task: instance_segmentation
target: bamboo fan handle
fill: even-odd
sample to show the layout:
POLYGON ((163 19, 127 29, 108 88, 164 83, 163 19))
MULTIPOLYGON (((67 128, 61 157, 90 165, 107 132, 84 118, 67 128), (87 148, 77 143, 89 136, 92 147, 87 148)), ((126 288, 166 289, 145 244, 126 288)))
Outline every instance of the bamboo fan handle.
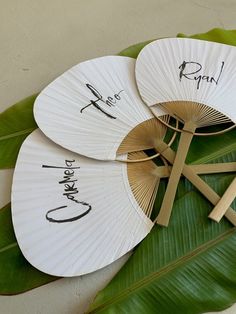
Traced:
POLYGON ((166 159, 162 156, 160 156, 161 159, 168 174, 169 177, 171 173, 170 167, 166 159))
MULTIPOLYGON (((192 166, 184 165, 183 170, 183 174, 200 192, 214 205, 215 205, 219 202, 220 198, 220 196, 197 175, 192 168, 192 166)), ((174 163, 176 153, 165 143, 160 141, 157 145, 156 147, 157 151, 161 152, 165 159, 172 164, 174 163)), ((230 208, 226 211, 225 215, 228 220, 232 223, 232 225, 236 226, 236 212, 231 208, 230 208)))
MULTIPOLYGON (((186 165, 183 170, 183 173, 190 182, 196 187, 197 187, 200 192, 214 205, 218 203, 221 198, 220 197, 209 185, 193 172, 190 167, 186 165)), ((226 218, 235 226, 236 226, 236 213, 233 209, 228 206, 226 211, 225 214, 226 218)))
POLYGON ((184 131, 181 135, 178 147, 170 177, 168 183, 167 188, 163 200, 160 211, 156 219, 157 223, 163 226, 168 226, 169 221, 171 214, 174 201, 178 185, 182 172, 186 157, 193 137, 194 131, 195 133, 196 125, 191 121, 185 123, 183 130, 184 131))
POLYGON ((193 171, 198 174, 210 174, 221 173, 232 172, 236 172, 236 162, 228 162, 230 163, 225 163, 207 164, 193 165, 189 165, 193 171))
MULTIPOLYGON (((236 162, 230 162, 229 163, 225 163, 207 164, 191 165, 187 166, 190 167, 192 171, 193 171, 197 174, 212 174, 219 173, 236 172, 236 162)), ((165 166, 158 166, 157 168, 159 177, 162 178, 166 178, 170 175, 172 167, 168 165, 168 168, 165 164, 165 166)))
POLYGON ((234 200, 236 196, 236 176, 229 186, 226 191, 210 214, 209 217, 217 222, 219 222, 224 215, 228 208, 234 200))

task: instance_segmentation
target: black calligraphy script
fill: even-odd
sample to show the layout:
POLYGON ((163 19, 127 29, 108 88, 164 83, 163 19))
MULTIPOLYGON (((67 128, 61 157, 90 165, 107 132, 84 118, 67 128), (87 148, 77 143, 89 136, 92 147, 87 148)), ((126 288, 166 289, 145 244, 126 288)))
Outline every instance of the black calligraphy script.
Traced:
POLYGON ((179 79, 181 82, 183 78, 190 80, 196 81, 197 83, 197 89, 201 88, 200 87, 200 83, 204 81, 208 83, 212 83, 216 85, 218 84, 224 67, 224 61, 221 62, 221 64, 217 78, 215 78, 212 76, 207 75, 203 75, 199 73, 202 69, 202 65, 200 63, 196 62, 188 61, 190 62, 183 61, 183 62, 179 67, 180 70, 179 75, 179 79))
POLYGON ((86 84, 86 87, 91 91, 92 95, 96 97, 95 99, 91 100, 90 99, 90 103, 83 107, 80 111, 80 113, 83 113, 85 109, 86 109, 91 106, 93 107, 109 118, 114 119, 116 119, 117 118, 113 115, 109 113, 104 109, 104 105, 110 107, 115 106, 117 103, 117 101, 121 100, 121 96, 119 95, 125 90, 121 90, 113 96, 114 97, 109 96, 106 98, 103 97, 97 89, 93 86, 89 84, 86 84))
POLYGON ((75 171, 76 169, 80 169, 80 167, 76 167, 72 164, 76 161, 74 160, 65 160, 65 166, 58 166, 42 165, 43 168, 52 169, 62 169, 63 171, 63 176, 62 180, 58 182, 61 185, 63 185, 63 196, 64 196, 69 200, 76 203, 76 204, 80 204, 80 207, 84 207, 84 211, 76 216, 59 219, 54 215, 59 213, 67 215, 65 214, 67 214, 65 209, 69 206, 65 205, 48 210, 46 214, 46 218, 49 222, 58 223, 63 223, 75 221, 79 219, 80 219, 88 214, 92 208, 92 206, 86 202, 77 199, 77 198, 79 191, 75 183, 79 180, 75 178, 75 171))

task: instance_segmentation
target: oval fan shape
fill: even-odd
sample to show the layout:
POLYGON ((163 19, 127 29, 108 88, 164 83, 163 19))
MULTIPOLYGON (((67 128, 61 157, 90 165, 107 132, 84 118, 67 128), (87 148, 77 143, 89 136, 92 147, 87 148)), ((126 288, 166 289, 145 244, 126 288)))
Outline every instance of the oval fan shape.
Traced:
MULTIPOLYGON (((119 152, 119 148, 122 142, 133 129, 143 122, 148 121, 154 118, 152 114, 141 100, 136 85, 134 73, 135 60, 129 57, 113 56, 107 56, 83 62, 73 67, 60 76, 41 92, 35 101, 34 110, 34 115, 37 123, 42 131, 51 139, 58 144, 77 153, 93 158, 103 160, 115 160, 119 152)), ((136 136, 136 145, 131 151, 140 150, 153 147, 149 142, 143 146, 138 143, 139 133, 136 136)))
POLYGON ((85 274, 94 271, 111 263, 129 251, 143 239, 150 231, 153 225, 152 221, 145 215, 135 198, 130 187, 127 172, 127 163, 99 161, 75 154, 55 144, 45 137, 41 130, 35 130, 24 142, 19 154, 13 179, 12 196, 12 215, 14 228, 19 245, 25 257, 33 266, 46 273, 58 276, 75 276, 85 274))
MULTIPOLYGON (((235 70, 236 64, 236 47, 223 44, 216 43, 186 38, 169 38, 157 40, 147 45, 139 54, 136 64, 136 77, 138 88, 142 98, 149 107, 152 107, 154 113, 157 108, 156 104, 160 104, 168 102, 180 102, 178 105, 184 106, 181 101, 185 102, 185 108, 182 110, 188 110, 188 104, 195 103, 207 105, 225 115, 236 123, 236 108, 234 104, 236 97, 236 74, 235 70)), ((204 110, 203 116, 208 115, 204 110)), ((203 123, 204 126, 209 124, 203 123)))

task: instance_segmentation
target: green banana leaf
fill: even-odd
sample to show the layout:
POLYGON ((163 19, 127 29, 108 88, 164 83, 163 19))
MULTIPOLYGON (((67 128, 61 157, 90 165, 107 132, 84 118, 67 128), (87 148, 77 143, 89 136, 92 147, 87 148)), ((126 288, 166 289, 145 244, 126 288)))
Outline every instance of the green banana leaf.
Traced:
MULTIPOLYGON (((234 303, 236 299, 236 228, 232 227, 225 218, 218 224, 209 220, 207 217, 212 207, 187 180, 181 179, 174 205, 172 217, 168 228, 156 226, 145 240, 141 243, 127 263, 104 290, 99 293, 90 308, 88 313, 129 313, 186 314, 191 314, 222 310, 234 303)), ((234 174, 228 175, 221 174, 204 176, 205 181, 221 195, 234 178, 234 174)), ((166 183, 162 181, 162 185, 159 190, 157 200, 163 197, 166 183)), ((162 202, 158 200, 155 205, 157 210, 162 202)), ((236 158, 236 152, 231 156, 236 158)))
MULTIPOLYGON (((222 310, 236 302, 236 228, 233 228, 225 218, 218 224, 209 220, 207 217, 212 207, 186 180, 181 179, 177 194, 169 227, 165 228, 156 226, 147 238, 142 242, 128 262, 105 289, 99 293, 90 308, 89 313, 143 313, 178 314, 187 313, 191 314, 222 310)), ((204 176, 205 181, 221 195, 235 176, 222 174, 218 175, 204 176)), ((155 207, 157 213, 164 193, 166 184, 162 182, 155 207)), ((236 159, 236 154, 232 154, 232 161, 236 159)), ((229 161, 228 156, 225 161, 229 161)))
POLYGON ((50 276, 39 271, 29 264, 22 254, 16 240, 14 233, 11 217, 11 212, 10 203, 4 207, 5 208, 0 209, 0 294, 7 295, 12 294, 16 294, 21 293, 34 288, 45 284, 54 280, 59 279, 57 277, 50 276))
POLYGON ((33 105, 36 95, 33 95, 17 103, 9 108, 0 114, 0 169, 9 168, 14 168, 15 164, 19 150, 23 141, 37 126, 33 116, 33 105))
MULTIPOLYGON (((178 188, 170 223, 168 229, 156 225, 149 235, 138 247, 127 263, 105 288, 98 294, 89 309, 88 313, 121 314, 126 313, 133 314, 192 314, 223 310, 236 302, 236 230, 224 217, 219 224, 209 220, 207 217, 213 206, 183 177, 178 188)), ((236 161, 236 131, 234 130, 221 136, 204 138, 200 137, 195 137, 191 145, 187 160, 189 164, 236 161)), ((217 174, 201 176, 218 194, 222 195, 236 174, 217 174)), ((217 41, 227 44, 236 45, 236 31, 227 31, 215 29, 207 33, 193 36, 195 38, 217 41)), ((154 213, 157 214, 164 194, 167 182, 162 180, 155 203, 154 213)), ((135 57, 146 43, 142 43, 124 50, 121 54, 135 57)), ((236 202, 231 206, 235 208, 236 202)), ((184 37, 181 33, 179 36, 184 37)))
MULTIPOLYGON (((177 34, 177 37, 185 38, 187 37, 197 39, 205 40, 214 42, 218 42, 224 44, 233 45, 231 46, 236 46, 236 30, 226 30, 218 28, 214 28, 208 32, 189 36, 186 35, 181 33, 177 34)), ((136 59, 139 53, 146 45, 154 40, 153 38, 153 40, 149 40, 144 42, 133 45, 123 50, 118 55, 131 57, 136 59)))
MULTIPOLYGON (((182 179, 178 189, 173 214, 169 228, 165 229, 156 226, 148 237, 143 241, 127 264, 103 291, 99 293, 95 301, 91 306, 90 311, 105 313, 199 313, 211 310, 221 310, 236 301, 235 266, 235 229, 225 220, 218 224, 212 222, 206 217, 212 207, 196 190, 187 180, 182 179)), ((56 279, 37 271, 24 259, 16 243, 12 226, 9 205, 0 211, 0 294, 13 294, 23 292, 56 279)), ((0 114, 0 168, 9 168, 14 167, 19 149, 25 137, 37 127, 32 114, 32 108, 35 96, 31 96, 0 114)), ((194 138, 187 161, 191 163, 202 163, 218 161, 235 161, 235 130, 221 136, 208 139, 194 138)), ((236 45, 236 31, 227 31, 216 29, 208 33, 195 36, 198 38, 222 42, 236 45)), ((202 177, 221 195, 233 179, 234 175, 219 174, 202 177)), ((130 47, 119 54, 136 57, 139 52, 149 41, 130 47)), ((159 209, 166 185, 166 181, 162 181, 159 190, 155 205, 154 212, 156 213, 159 209)))

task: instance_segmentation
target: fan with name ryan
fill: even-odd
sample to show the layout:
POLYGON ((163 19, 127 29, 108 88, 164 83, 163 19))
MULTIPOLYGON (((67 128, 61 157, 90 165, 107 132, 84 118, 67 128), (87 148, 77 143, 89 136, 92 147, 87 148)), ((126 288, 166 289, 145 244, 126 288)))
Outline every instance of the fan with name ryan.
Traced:
MULTIPOLYGON (((219 135, 230 130, 235 127, 236 117, 236 109, 235 105, 236 93, 236 74, 234 69, 236 61, 236 48, 231 46, 192 39, 174 38, 157 40, 146 46, 139 54, 136 64, 136 77, 138 88, 142 98, 158 119, 158 112, 160 108, 183 124, 182 130, 175 130, 181 132, 179 144, 173 167, 167 188, 159 214, 157 218, 158 223, 165 226, 168 225, 178 183, 191 142, 194 135, 203 136, 219 135), (199 133, 195 131, 199 128, 207 127, 214 125, 225 125, 224 129, 210 133, 199 133)), ((213 210, 209 217, 215 220, 219 221, 228 208, 229 202, 226 203, 221 201, 217 211, 213 210)))

